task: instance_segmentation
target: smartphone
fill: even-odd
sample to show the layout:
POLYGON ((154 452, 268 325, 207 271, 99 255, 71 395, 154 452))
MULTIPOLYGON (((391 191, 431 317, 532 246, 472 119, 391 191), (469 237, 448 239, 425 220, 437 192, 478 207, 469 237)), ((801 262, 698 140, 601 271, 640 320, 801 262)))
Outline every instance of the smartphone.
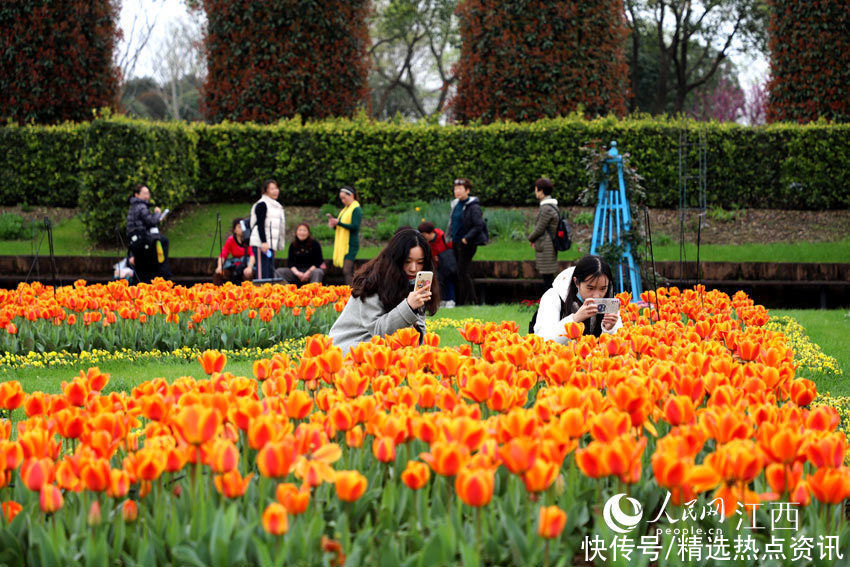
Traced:
POLYGON ((597 313, 599 314, 618 313, 620 307, 620 303, 619 299, 615 298, 594 298, 593 300, 597 308, 597 313))
POLYGON ((430 285, 433 281, 433 272, 429 271, 421 271, 417 272, 414 285, 414 290, 418 290, 425 286, 426 282, 430 285))

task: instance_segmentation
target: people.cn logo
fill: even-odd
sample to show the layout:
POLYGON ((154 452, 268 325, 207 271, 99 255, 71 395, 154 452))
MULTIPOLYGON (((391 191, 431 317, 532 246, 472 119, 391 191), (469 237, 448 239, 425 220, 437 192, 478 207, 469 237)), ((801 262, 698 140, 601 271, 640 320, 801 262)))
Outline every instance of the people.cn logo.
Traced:
POLYGON ((603 511, 603 518, 609 528, 615 532, 622 534, 630 533, 640 522, 642 518, 642 505, 635 498, 627 497, 624 493, 620 493, 613 496, 606 501, 603 511), (634 515, 629 515, 622 510, 620 503, 624 497, 632 506, 634 515))

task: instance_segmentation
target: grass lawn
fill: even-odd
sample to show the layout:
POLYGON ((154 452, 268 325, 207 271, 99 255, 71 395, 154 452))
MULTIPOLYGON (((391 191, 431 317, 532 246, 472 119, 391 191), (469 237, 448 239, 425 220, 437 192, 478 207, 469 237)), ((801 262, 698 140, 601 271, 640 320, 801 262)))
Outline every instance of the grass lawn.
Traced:
MULTIPOLYGON (((227 237, 232 219, 248 215, 252 203, 217 203, 194 206, 188 209, 166 227, 172 257, 204 257, 217 254, 220 249, 218 237, 214 237, 216 230, 216 213, 220 214, 224 241, 227 237)), ((739 262, 754 261, 775 262, 850 262, 850 236, 840 241, 726 245, 702 245, 699 258, 704 261, 722 261, 739 262)), ((94 255, 113 256, 118 255, 116 245, 95 249, 85 240, 82 224, 77 216, 57 223, 54 229, 54 248, 57 255, 94 255)), ((479 260, 534 260, 534 251, 525 240, 496 239, 488 245, 479 248, 475 258, 479 260)), ((28 255, 33 251, 33 240, 0 241, 3 254, 28 255)), ((663 245, 654 244, 655 260, 680 260, 679 243, 674 242, 663 245)), ((559 259, 564 261, 575 260, 588 251, 589 242, 576 242, 572 249, 559 255, 559 259)), ((358 256, 363 259, 374 258, 382 248, 380 246, 362 247, 358 256)), ((688 243, 685 252, 686 260, 696 260, 696 246, 688 243)), ((323 255, 329 259, 332 255, 332 240, 323 240, 323 255)), ((287 216, 287 225, 291 227, 303 220, 291 213, 287 216)), ((46 238, 41 247, 41 254, 48 254, 46 238)))
MULTIPOLYGON (((786 316, 794 318, 804 327, 806 335, 816 344, 820 347, 825 354, 836 359, 843 375, 838 377, 818 375, 806 376, 816 382, 819 390, 823 393, 829 392, 834 396, 850 396, 850 317, 847 310, 773 310, 769 310, 771 316, 786 316)), ((800 374, 809 374, 804 371, 800 374)))

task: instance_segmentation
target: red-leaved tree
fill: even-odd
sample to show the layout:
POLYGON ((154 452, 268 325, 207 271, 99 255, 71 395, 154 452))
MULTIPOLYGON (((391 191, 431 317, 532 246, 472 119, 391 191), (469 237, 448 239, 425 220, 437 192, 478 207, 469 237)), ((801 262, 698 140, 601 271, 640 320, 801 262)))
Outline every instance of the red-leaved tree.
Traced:
POLYGON ((368 0, 324 0, 320 2, 297 0, 201 0, 208 22, 205 46, 208 73, 204 88, 204 113, 213 121, 225 120, 271 122, 298 114, 307 119, 351 115, 365 96, 368 88, 368 0))
POLYGON ((91 119, 93 109, 116 106, 119 86, 119 72, 113 61, 113 52, 120 33, 116 25, 119 4, 117 0, 3 0, 0 4, 0 117, 20 122, 50 123, 91 119))
POLYGON ((462 45, 460 57, 455 69, 458 79, 457 93, 452 102, 454 118, 461 121, 478 119, 485 123, 501 119, 527 121, 567 114, 582 107, 586 115, 614 113, 622 116, 626 111, 628 72, 623 43, 627 34, 622 0, 552 0, 462 0, 458 7, 462 45))
POLYGON ((768 122, 785 120, 807 122, 823 117, 836 122, 850 122, 850 70, 847 61, 850 54, 850 3, 846 0, 769 0, 771 11, 769 34, 771 73, 767 114, 768 122))

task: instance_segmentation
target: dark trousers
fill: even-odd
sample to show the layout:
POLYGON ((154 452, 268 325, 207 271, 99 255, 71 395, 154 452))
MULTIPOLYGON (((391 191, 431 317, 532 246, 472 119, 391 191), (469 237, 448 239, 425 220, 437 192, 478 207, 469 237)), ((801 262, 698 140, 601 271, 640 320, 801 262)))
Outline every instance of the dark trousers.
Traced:
POLYGON ((464 244, 459 241, 454 241, 453 248, 457 263, 457 305, 473 304, 477 304, 477 296, 472 278, 470 272, 470 265, 473 257, 477 249, 477 245, 464 244))
POLYGON ((149 238, 145 239, 137 239, 130 244, 130 253, 133 258, 133 264, 136 275, 139 282, 149 283, 156 277, 161 277, 165 279, 171 279, 169 259, 169 242, 167 237, 160 235, 158 239, 153 239, 149 238), (156 247, 157 240, 160 242, 163 249, 164 262, 160 263, 158 261, 156 247))
POLYGON ((254 257, 256 262, 255 271, 255 279, 273 279, 275 270, 274 261, 274 251, 270 249, 272 253, 272 257, 270 258, 261 251, 260 247, 255 246, 253 247, 254 257))

